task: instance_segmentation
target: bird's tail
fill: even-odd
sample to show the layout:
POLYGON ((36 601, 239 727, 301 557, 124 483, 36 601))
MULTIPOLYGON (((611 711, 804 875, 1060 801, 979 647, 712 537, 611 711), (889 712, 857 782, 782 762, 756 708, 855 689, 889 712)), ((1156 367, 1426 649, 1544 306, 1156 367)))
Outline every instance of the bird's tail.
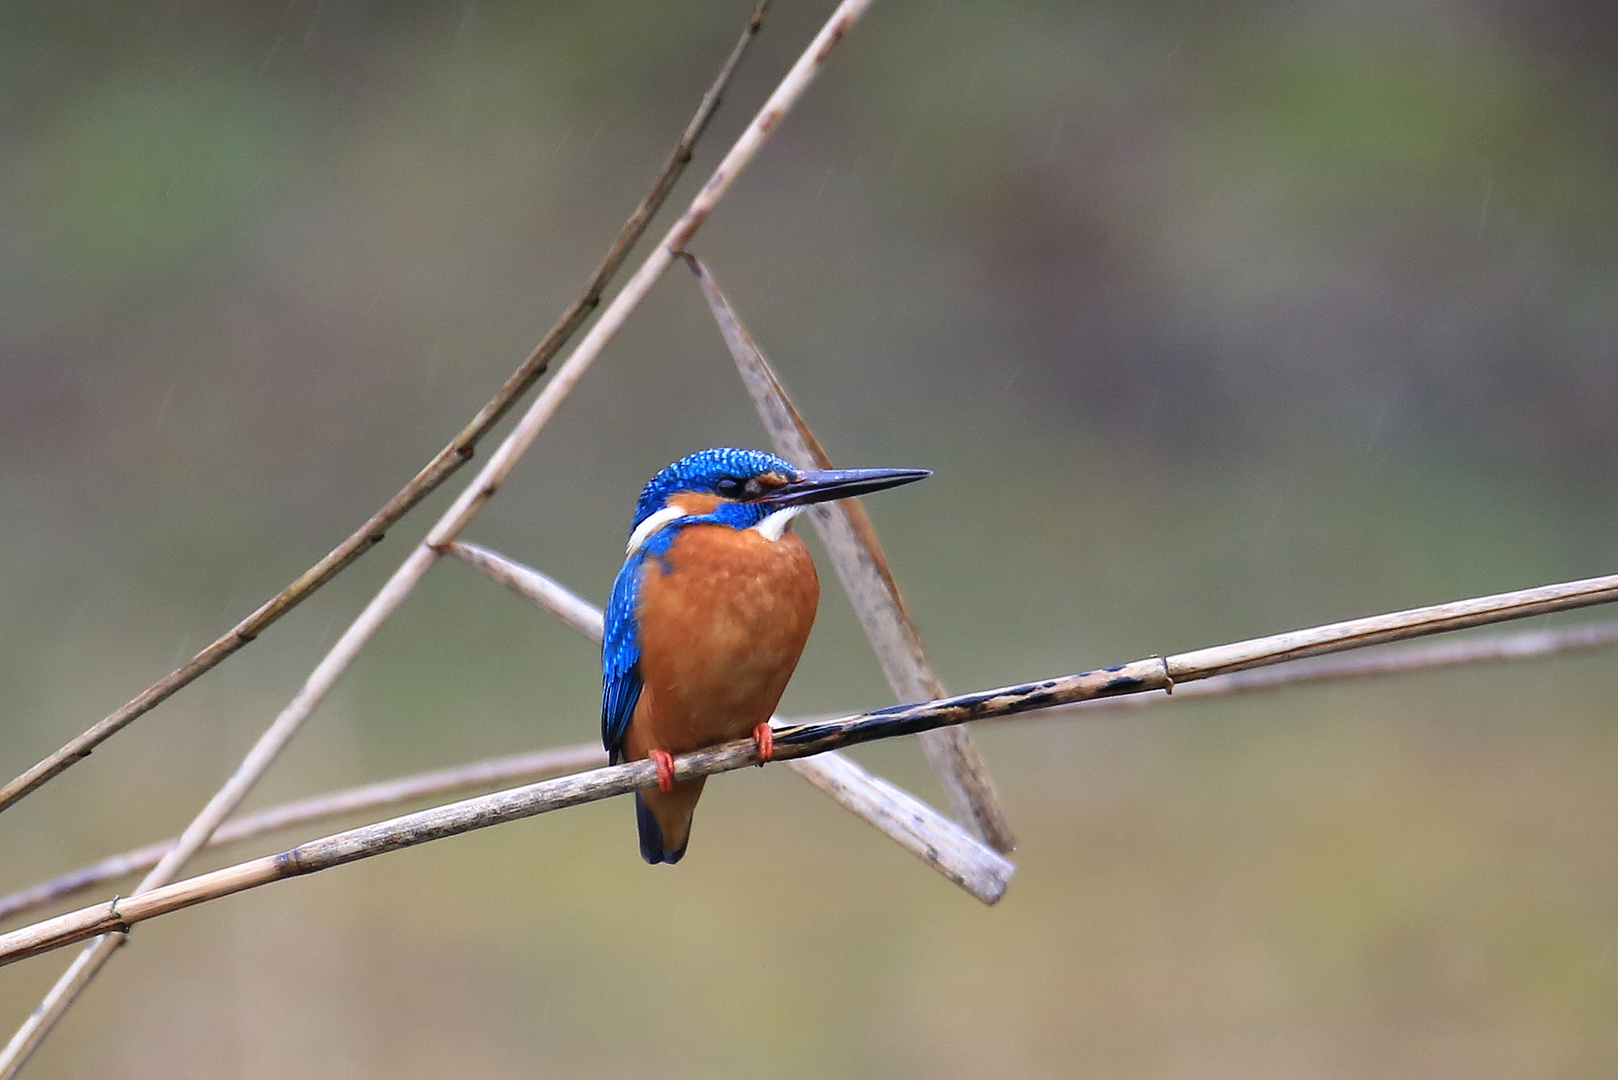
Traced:
POLYGON ((676 784, 673 791, 666 793, 654 790, 636 791, 636 809, 641 855, 648 864, 677 863, 683 856, 688 845, 693 811, 702 786, 702 779, 676 784))

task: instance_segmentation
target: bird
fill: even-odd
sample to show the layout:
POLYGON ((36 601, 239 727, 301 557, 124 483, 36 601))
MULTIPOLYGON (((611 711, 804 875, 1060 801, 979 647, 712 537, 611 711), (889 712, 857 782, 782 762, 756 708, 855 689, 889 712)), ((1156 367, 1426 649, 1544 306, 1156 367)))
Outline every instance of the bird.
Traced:
POLYGON ((632 519, 625 561, 616 576, 604 615, 601 735, 610 763, 651 759, 657 767, 657 786, 635 793, 641 857, 649 864, 676 864, 684 855, 704 778, 673 781, 673 756, 752 736, 762 765, 774 752, 769 720, 800 658, 817 610, 819 587, 813 558, 791 527, 793 518, 813 504, 870 493, 921 480, 932 471, 914 468, 801 470, 774 454, 719 446, 689 454, 656 473, 642 491, 632 519))

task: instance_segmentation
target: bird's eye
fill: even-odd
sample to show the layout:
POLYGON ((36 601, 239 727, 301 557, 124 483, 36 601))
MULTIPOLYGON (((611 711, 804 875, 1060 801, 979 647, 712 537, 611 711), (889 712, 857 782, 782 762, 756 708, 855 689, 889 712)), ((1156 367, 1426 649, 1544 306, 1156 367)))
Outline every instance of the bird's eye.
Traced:
POLYGON ((742 497, 744 486, 742 482, 733 478, 725 478, 715 483, 715 492, 722 497, 734 499, 742 497))

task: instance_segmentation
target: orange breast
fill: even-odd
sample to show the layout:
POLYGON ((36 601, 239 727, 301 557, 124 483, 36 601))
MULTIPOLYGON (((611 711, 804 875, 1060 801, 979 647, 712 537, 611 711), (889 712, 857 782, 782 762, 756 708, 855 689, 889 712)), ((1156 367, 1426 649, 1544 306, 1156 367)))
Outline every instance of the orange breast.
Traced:
POLYGON ((638 618, 643 683, 650 701, 650 742, 677 754, 745 736, 772 714, 805 646, 818 604, 818 581, 812 560, 801 540, 790 532, 772 542, 752 530, 736 530, 718 524, 683 528, 662 560, 648 557, 642 572, 638 618))

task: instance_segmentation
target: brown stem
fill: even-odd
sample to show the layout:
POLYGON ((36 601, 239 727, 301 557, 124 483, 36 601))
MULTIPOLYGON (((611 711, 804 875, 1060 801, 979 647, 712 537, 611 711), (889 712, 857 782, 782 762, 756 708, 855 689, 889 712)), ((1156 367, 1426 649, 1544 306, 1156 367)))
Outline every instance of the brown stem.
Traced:
MULTIPOLYGON (((811 507, 811 519, 898 701, 938 699, 947 694, 923 645, 919 629, 903 600, 871 521, 859 499, 850 499, 811 507)), ((697 277, 723 337, 779 454, 801 468, 832 468, 830 458, 790 398, 715 279, 697 257, 685 251, 684 259, 697 277)), ((1015 849, 1015 840, 986 766, 968 731, 952 726, 923 733, 918 739, 957 820, 992 848, 1004 854, 1015 849)))
MULTIPOLYGON (((1215 678, 1238 662, 1243 669, 1283 663, 1299 656, 1340 652, 1399 639, 1618 601, 1618 575, 1454 602, 1269 636, 1167 657, 1160 656, 1056 678, 779 729, 772 761, 796 759, 851 745, 911 734, 942 726, 1030 713, 1072 703, 1173 689, 1173 682, 1215 678)), ((578 773, 440 806, 313 840, 269 857, 252 860, 136 895, 97 904, 0 935, 0 966, 102 934, 105 949, 134 923, 248 889, 478 829, 623 794, 656 783, 656 768, 647 760, 578 773)), ((756 747, 750 738, 675 758, 674 776, 683 781, 760 764, 756 747)))
POLYGON ((757 34, 769 0, 762 0, 659 173, 656 182, 630 216, 590 281, 521 365, 463 429, 397 493, 339 545, 263 605, 185 663, 0 789, 0 812, 40 787, 91 753, 94 748, 237 651, 382 540, 390 528, 473 457, 477 445, 547 370, 550 362, 600 304, 603 292, 672 190, 692 158, 693 149, 717 110, 726 86, 753 37, 757 34))

